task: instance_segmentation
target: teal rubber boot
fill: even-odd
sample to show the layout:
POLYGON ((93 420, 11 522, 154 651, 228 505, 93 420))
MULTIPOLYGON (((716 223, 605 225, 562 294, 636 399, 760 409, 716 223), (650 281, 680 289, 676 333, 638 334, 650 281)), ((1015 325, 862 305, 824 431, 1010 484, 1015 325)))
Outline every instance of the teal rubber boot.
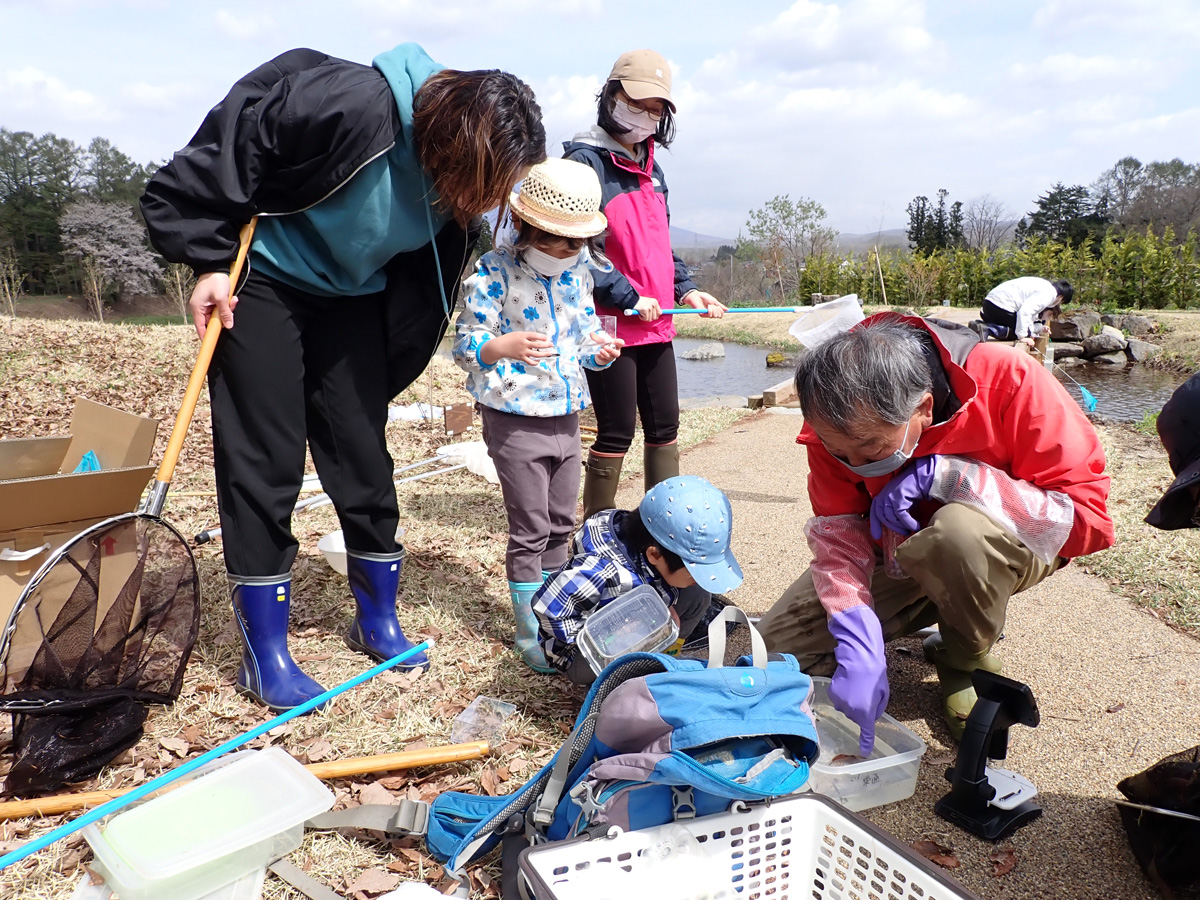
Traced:
POLYGON ((524 663, 536 672, 550 674, 555 671, 547 662, 538 638, 538 621, 532 609, 532 598, 537 589, 541 587, 541 583, 522 583, 509 581, 509 587, 514 611, 516 632, 515 650, 524 663))

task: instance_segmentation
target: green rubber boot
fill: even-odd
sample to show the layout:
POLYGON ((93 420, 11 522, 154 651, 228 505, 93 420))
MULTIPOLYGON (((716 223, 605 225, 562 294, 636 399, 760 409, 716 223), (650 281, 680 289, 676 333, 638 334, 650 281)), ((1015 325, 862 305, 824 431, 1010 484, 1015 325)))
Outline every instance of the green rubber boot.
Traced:
POLYGON ((661 445, 644 445, 644 487, 647 492, 656 485, 670 478, 678 476, 680 472, 679 461, 679 448, 677 443, 661 445))
POLYGON ((584 514, 586 518, 600 511, 615 508, 615 502, 624 456, 606 457, 589 452, 585 472, 583 492, 584 514))
POLYGON ((935 665, 943 697, 943 715, 951 735, 956 742, 961 741, 965 728, 966 721, 978 698, 972 682, 972 673, 979 668, 999 675, 1002 665, 1001 660, 989 650, 979 655, 973 654, 961 647, 952 635, 948 641, 945 633, 932 634, 924 640, 922 645, 925 659, 935 665))
POLYGON ((509 586, 514 610, 516 634, 515 641, 515 650, 524 663, 536 672, 550 674, 555 671, 547 662, 538 638, 538 621, 532 609, 532 599, 534 594, 541 585, 540 583, 519 583, 510 581, 509 586))

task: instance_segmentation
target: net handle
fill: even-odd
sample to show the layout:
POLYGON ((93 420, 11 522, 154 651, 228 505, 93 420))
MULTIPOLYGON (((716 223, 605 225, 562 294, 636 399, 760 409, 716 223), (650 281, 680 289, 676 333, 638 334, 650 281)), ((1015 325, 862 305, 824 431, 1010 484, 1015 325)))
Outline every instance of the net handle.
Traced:
MULTIPOLYGON (((222 326, 220 317, 214 314, 209 317, 206 331, 186 388, 177 417, 145 509, 151 515, 160 516, 166 498, 166 494, 199 398, 222 326)), ((255 216, 240 231, 238 252, 230 271, 230 299, 234 295, 253 235, 257 221, 255 216)))

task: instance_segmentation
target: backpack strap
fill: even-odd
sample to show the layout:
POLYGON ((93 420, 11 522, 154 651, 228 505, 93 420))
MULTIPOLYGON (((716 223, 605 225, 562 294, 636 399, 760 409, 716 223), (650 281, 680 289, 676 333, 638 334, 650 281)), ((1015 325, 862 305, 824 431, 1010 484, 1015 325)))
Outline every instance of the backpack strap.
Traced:
POLYGON ((598 712, 594 712, 583 719, 577 726, 559 753, 550 777, 536 805, 531 812, 533 824, 543 829, 547 828, 553 820, 556 808, 566 787, 566 783, 573 764, 570 749, 576 747, 576 742, 585 729, 590 734, 594 733, 598 712))
POLYGON ((425 835, 428 829, 429 805, 426 801, 414 801, 404 797, 398 804, 369 804, 320 814, 306 821, 305 827, 315 830, 331 830, 350 827, 384 832, 392 838, 410 835, 425 835))
POLYGON ((751 640, 753 667, 763 669, 767 667, 768 655, 763 638, 751 622, 747 614, 737 606, 729 605, 710 623, 708 631, 709 651, 708 668, 718 668, 723 666, 726 646, 726 622, 741 620, 749 630, 751 640))

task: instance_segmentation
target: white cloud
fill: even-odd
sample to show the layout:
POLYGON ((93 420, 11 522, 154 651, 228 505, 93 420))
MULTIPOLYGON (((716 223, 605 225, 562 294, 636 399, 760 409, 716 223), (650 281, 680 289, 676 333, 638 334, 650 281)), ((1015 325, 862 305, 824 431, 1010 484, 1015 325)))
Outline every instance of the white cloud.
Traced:
POLYGON ((1128 86, 1132 84, 1144 83, 1149 87, 1162 81, 1164 63, 1135 58, 1125 58, 1111 55, 1081 56, 1071 53, 1052 54, 1036 61, 1014 63, 1009 70, 1011 77, 1023 83, 1042 83, 1050 86, 1071 85, 1094 85, 1098 83, 1117 83, 1128 86))
POLYGON ((215 21, 218 29, 228 37, 241 41, 252 41, 269 35, 277 29, 274 18, 267 12, 253 13, 247 10, 241 11, 231 11, 221 8, 215 12, 215 21))
MULTIPOLYGON (((411 34, 430 33, 443 35, 457 33, 486 34, 489 23, 528 23, 517 30, 536 32, 541 17, 563 18, 598 17, 602 11, 602 0, 459 0, 455 2, 440 2, 428 0, 352 0, 352 5, 361 15, 378 23, 402 27, 411 34)), ((537 42, 530 34, 530 46, 535 47, 537 42)))
POLYGON ((106 119, 110 114, 108 106, 93 94, 85 90, 71 87, 58 77, 49 75, 33 66, 0 73, 0 101, 5 109, 24 111, 33 110, 52 113, 73 121, 96 121, 106 119))
POLYGON ((1148 36, 1160 45, 1177 42, 1181 39, 1193 40, 1200 36, 1200 8, 1191 0, 1157 0, 1151 3, 1140 0, 1049 0, 1033 16, 1033 26, 1058 37, 1067 38, 1091 33, 1126 41, 1135 36, 1148 36))
POLYGON ((919 0, 850 0, 845 4, 821 3, 812 0, 798 0, 771 22, 748 31, 745 51, 749 59, 767 59, 785 70, 804 72, 839 64, 855 66, 869 72, 900 64, 923 66, 941 56, 941 47, 924 25, 924 3, 919 0))

